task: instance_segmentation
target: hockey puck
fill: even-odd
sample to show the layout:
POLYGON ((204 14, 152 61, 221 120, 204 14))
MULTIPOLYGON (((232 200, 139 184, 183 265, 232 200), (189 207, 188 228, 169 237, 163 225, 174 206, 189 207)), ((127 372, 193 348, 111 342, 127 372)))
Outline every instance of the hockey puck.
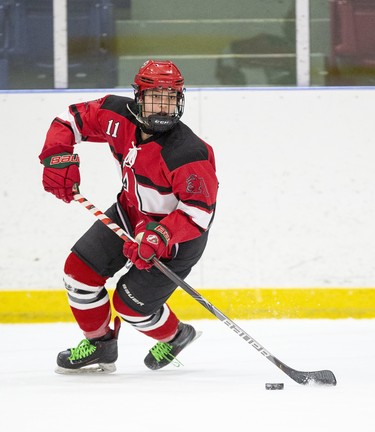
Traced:
POLYGON ((282 390, 284 388, 284 384, 282 383, 266 383, 265 386, 266 390, 282 390))

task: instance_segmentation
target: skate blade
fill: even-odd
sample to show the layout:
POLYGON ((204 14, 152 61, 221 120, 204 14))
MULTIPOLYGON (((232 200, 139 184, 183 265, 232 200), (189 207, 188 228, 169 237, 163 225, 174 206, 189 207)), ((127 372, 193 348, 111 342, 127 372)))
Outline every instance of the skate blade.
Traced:
POLYGON ((191 343, 198 339, 202 334, 204 332, 200 331, 196 331, 196 336, 192 339, 191 343))
POLYGON ((74 375, 95 374, 107 374, 112 373, 116 371, 116 367, 114 363, 108 363, 106 364, 100 363, 96 365, 92 365, 85 367, 76 369, 72 369, 64 368, 59 366, 54 370, 58 374, 74 375))

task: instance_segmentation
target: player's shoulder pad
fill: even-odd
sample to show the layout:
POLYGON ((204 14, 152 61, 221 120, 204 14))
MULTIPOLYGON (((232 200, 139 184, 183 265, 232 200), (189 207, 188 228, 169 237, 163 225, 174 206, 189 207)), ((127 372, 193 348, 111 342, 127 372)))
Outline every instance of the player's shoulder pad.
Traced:
POLYGON ((108 95, 104 100, 101 106, 101 109, 108 110, 116 113, 122 116, 126 117, 130 117, 132 115, 131 114, 127 108, 127 105, 133 102, 133 99, 128 97, 121 96, 115 95, 108 95))
POLYGON ((163 147, 161 153, 162 156, 169 170, 172 171, 177 168, 186 164, 198 161, 208 160, 209 154, 206 144, 186 125, 183 122, 179 121, 175 127, 170 131, 160 136, 156 141, 163 147))

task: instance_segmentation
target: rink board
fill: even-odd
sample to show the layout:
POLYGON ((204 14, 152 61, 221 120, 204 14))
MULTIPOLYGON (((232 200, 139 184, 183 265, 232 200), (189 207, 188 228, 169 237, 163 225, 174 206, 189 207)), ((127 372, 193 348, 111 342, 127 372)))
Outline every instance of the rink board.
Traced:
MULTIPOLYGON (((231 319, 268 319, 297 318, 316 319, 375 318, 375 288, 285 288, 244 289, 206 289, 198 290, 203 297, 231 319)), ((74 321, 72 314, 68 305, 66 292, 62 290, 14 290, 10 291, 0 291, 0 323, 27 323, 70 322, 74 321)), ((183 320, 206 319, 216 318, 182 289, 177 289, 168 302, 179 318, 183 320)), ((113 290, 108 291, 112 298, 113 290)))

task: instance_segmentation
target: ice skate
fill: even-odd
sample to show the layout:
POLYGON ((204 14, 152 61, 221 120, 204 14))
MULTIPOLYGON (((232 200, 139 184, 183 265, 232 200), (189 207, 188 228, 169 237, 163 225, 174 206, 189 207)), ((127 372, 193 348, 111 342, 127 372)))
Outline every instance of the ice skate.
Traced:
POLYGON ((120 320, 117 316, 114 321, 114 330, 112 330, 103 337, 99 339, 85 339, 80 342, 77 347, 68 349, 59 353, 57 357, 57 367, 55 372, 60 374, 89 373, 111 373, 116 371, 115 361, 118 359, 118 350, 117 343, 118 335, 121 325, 120 320))
POLYGON ((197 332, 191 325, 180 322, 178 326, 178 331, 174 339, 168 342, 159 342, 152 348, 150 350, 144 361, 145 364, 149 369, 154 370, 160 369, 171 363, 177 367, 181 365, 181 363, 176 357, 182 350, 201 335, 201 332, 197 332))

